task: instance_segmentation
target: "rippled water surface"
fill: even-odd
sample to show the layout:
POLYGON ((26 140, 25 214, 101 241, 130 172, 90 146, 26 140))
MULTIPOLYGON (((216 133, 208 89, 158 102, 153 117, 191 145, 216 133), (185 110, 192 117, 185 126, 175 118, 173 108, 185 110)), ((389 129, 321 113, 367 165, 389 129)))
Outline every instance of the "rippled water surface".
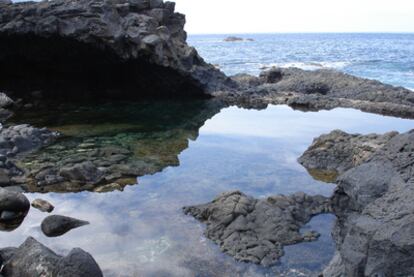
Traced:
POLYGON ((288 194, 301 191, 311 194, 331 195, 334 186, 314 180, 296 160, 311 143, 314 137, 338 128, 348 132, 372 133, 395 130, 406 131, 414 127, 414 121, 380 116, 349 109, 336 109, 331 111, 313 112, 296 111, 286 106, 270 106, 264 110, 246 110, 233 107, 221 109, 209 102, 193 102, 117 103, 96 107, 79 107, 73 111, 51 110, 44 114, 39 111, 36 117, 14 119, 60 130, 68 136, 61 143, 73 142, 72 147, 77 147, 83 140, 104 137, 108 142, 119 143, 119 136, 126 137, 128 142, 154 159, 162 159, 164 154, 170 156, 157 173, 138 178, 138 184, 131 184, 122 192, 95 193, 91 192, 71 193, 25 194, 32 200, 38 197, 48 200, 56 206, 54 213, 71 216, 90 221, 90 225, 74 230, 59 238, 46 238, 40 231, 40 224, 45 214, 32 208, 21 227, 10 233, 0 233, 0 245, 5 246, 19 245, 29 234, 61 254, 75 247, 81 247, 93 255, 107 276, 274 276, 276 272, 288 276, 301 276, 319 272, 331 259, 334 248, 330 233, 334 218, 330 214, 315 217, 305 228, 319 231, 323 234, 318 241, 288 247, 280 265, 269 268, 235 262, 232 258, 220 253, 219 248, 203 236, 204 226, 192 218, 184 215, 181 210, 183 206, 207 202, 222 192, 236 189, 258 198, 276 194, 288 194), (141 140, 152 135, 158 144, 152 151, 147 151, 149 140, 141 140), (163 145, 169 145, 164 151, 156 151, 163 145), (170 141, 180 140, 179 147, 170 141))
POLYGON ((237 35, 243 38, 251 38, 255 41, 231 42, 224 42, 225 35, 194 35, 189 37, 189 43, 197 48, 201 55, 208 61, 219 66, 227 74, 247 73, 258 74, 262 68, 273 66, 287 67, 292 66, 308 69, 333 68, 359 76, 378 80, 391 84, 414 89, 414 34, 251 34, 237 35))

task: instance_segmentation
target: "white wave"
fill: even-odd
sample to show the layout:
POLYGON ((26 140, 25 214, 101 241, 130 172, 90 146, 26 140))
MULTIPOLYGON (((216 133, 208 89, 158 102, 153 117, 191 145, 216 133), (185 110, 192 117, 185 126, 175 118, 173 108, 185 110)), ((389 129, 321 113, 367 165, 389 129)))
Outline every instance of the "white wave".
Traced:
POLYGON ((282 63, 262 64, 260 69, 264 69, 274 67, 278 67, 285 68, 294 67, 306 70, 316 70, 326 68, 337 69, 341 69, 351 64, 350 62, 341 61, 338 61, 334 62, 292 62, 282 63))

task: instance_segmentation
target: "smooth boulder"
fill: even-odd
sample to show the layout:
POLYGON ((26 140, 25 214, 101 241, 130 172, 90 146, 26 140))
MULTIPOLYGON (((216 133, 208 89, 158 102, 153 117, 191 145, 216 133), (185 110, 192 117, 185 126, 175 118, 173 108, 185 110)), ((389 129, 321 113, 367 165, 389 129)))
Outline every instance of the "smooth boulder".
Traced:
POLYGON ((41 225, 41 229, 44 234, 49 237, 56 237, 61 236, 66 233, 73 229, 81 227, 89 224, 89 222, 69 217, 58 215, 52 215, 47 217, 42 221, 41 225))

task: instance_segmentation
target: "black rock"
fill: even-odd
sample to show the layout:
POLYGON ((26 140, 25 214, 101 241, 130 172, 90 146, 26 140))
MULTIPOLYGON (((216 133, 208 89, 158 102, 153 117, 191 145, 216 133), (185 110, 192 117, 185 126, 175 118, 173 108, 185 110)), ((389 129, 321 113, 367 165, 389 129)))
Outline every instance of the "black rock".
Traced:
POLYGON ((60 236, 64 234, 73 229, 89 224, 89 222, 69 217, 57 215, 53 215, 46 217, 41 224, 41 228, 44 234, 49 237, 55 237, 60 236))

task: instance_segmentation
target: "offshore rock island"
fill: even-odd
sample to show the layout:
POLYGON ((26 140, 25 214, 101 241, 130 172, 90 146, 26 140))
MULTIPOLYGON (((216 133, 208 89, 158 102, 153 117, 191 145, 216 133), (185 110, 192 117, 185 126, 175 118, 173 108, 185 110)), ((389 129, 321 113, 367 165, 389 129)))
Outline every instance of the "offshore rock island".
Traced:
MULTIPOLYGON (((414 118, 414 91, 328 69, 309 71, 296 68, 272 68, 257 76, 242 74, 229 77, 204 60, 186 41, 185 16, 175 12, 175 3, 158 0, 62 0, 16 3, 0 0, 0 88, 3 92, 0 97, 0 225, 2 230, 10 231, 20 227, 31 207, 23 192, 97 192, 122 191, 128 184, 136 184, 136 177, 157 173, 168 167, 179 165, 178 155, 189 146, 188 140, 196 140, 200 127, 223 108, 234 105, 246 108, 262 109, 271 104, 284 104, 303 111, 328 110, 341 107, 404 118, 414 118), (167 110, 167 116, 145 110, 150 104, 145 101, 138 113, 135 109, 128 114, 128 105, 122 108, 126 115, 151 119, 151 126, 136 127, 120 117, 92 119, 85 125, 90 110, 77 110, 73 114, 62 103, 71 98, 135 100, 156 97, 210 100, 188 104, 184 113, 182 105, 157 106, 158 110, 167 110), (61 102, 60 112, 69 114, 68 121, 49 128, 34 127, 30 121, 45 110, 53 108, 52 100, 61 102), (109 134, 116 136, 115 142, 109 139, 109 134), (108 127, 102 123, 113 123, 108 127)), ((238 191, 223 193, 210 203, 185 207, 184 212, 207 224, 205 235, 221 247, 222 251, 240 261, 270 266, 278 262, 284 253, 284 246, 317 239, 319 234, 313 231, 303 234, 299 230, 315 216, 324 213, 334 214, 337 218, 333 233, 336 246, 335 256, 322 276, 410 276, 414 270, 412 263, 414 234, 413 176, 414 132, 361 135, 352 135, 336 130, 315 140, 299 161, 315 179, 335 183, 337 187, 332 197, 309 195, 301 192, 291 195, 276 195, 263 199, 256 199, 238 191)), ((19 248, 0 248, 0 275, 7 277, 34 276, 103 276, 100 268, 90 254, 76 247, 66 256, 58 255, 30 236, 19 248)), ((51 214, 42 225, 43 232, 50 237, 60 236, 89 222, 51 214)), ((31 205, 43 211, 50 212, 55 207, 41 199, 31 205)))

